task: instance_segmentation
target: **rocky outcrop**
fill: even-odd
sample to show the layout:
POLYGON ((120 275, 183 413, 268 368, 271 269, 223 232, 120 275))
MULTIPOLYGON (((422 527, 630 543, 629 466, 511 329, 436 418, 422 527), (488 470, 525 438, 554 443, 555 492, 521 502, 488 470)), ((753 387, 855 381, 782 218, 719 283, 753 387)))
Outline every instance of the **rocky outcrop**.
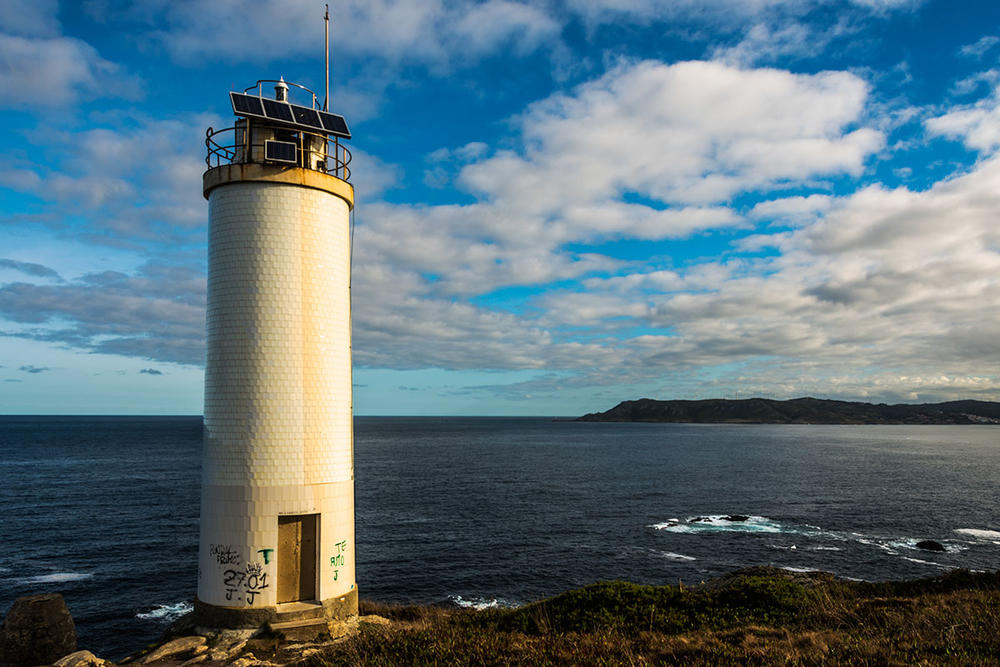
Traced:
POLYGON ((915 544, 916 548, 928 551, 939 552, 946 552, 946 547, 939 542, 932 540, 924 540, 915 544))
POLYGON ((65 656, 59 660, 53 663, 53 667, 112 667, 113 663, 109 661, 101 659, 89 651, 85 650, 80 650, 65 656))
POLYGON ((206 637, 202 636, 189 636, 174 639, 160 646, 143 657, 139 662, 143 664, 153 663, 167 658, 178 659, 191 658, 208 650, 206 637))
POLYGON ((68 655, 77 651, 75 624, 62 596, 58 592, 21 597, 16 599, 6 617, 0 632, 0 664, 17 665, 36 665, 51 664, 68 655))

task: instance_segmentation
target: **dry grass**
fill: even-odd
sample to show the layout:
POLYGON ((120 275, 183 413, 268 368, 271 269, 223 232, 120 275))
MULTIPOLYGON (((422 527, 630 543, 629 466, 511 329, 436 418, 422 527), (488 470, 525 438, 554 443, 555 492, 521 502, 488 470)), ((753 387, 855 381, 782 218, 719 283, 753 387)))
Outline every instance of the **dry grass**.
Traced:
POLYGON ((724 665, 728 664, 993 665, 1000 663, 1000 573, 980 574, 960 572, 933 579, 869 584, 837 581, 826 575, 795 575, 777 570, 757 568, 737 573, 694 590, 610 582, 582 588, 514 610, 471 611, 433 607, 389 605, 365 602, 362 611, 393 619, 389 626, 364 625, 360 634, 311 659, 313 665, 724 665))

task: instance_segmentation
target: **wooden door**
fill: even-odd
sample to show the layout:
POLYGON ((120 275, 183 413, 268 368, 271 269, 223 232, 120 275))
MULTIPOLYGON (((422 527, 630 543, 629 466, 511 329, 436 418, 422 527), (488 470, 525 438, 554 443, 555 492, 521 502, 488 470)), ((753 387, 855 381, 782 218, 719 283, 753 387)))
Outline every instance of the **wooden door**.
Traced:
POLYGON ((317 515, 278 516, 277 591, 277 603, 316 599, 317 520, 317 515))

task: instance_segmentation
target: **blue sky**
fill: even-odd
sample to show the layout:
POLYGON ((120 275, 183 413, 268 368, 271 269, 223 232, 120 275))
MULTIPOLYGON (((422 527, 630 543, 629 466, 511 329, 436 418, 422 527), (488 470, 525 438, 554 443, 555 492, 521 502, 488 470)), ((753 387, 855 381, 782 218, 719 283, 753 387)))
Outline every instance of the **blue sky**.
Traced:
MULTIPOLYGON (((965 397, 1000 401, 997 344, 1000 339, 1000 3, 917 0, 660 0, 556 1, 377 0, 332 3, 332 107, 351 123, 357 198, 353 286, 356 414, 573 415, 610 408, 623 398, 814 397, 917 403, 965 397)), ((202 406, 207 205, 201 195, 205 128, 232 125, 227 93, 279 75, 321 92, 324 86, 322 2, 4 0, 0 5, 0 116, 4 131, 0 175, 0 413, 198 414, 202 406)))

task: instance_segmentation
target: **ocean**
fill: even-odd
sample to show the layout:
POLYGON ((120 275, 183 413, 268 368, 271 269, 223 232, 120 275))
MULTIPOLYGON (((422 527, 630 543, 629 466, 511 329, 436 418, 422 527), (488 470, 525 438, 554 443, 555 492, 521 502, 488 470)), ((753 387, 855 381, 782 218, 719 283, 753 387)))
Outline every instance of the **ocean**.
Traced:
MULTIPOLYGON (((539 418, 359 418, 355 426, 357 579, 361 596, 380 601, 434 603, 481 607, 518 605, 599 580, 623 579, 647 584, 695 583, 748 565, 771 565, 792 570, 824 570, 846 578, 873 580, 934 576, 955 568, 994 570, 1000 566, 1000 426, 853 426, 578 423, 539 418), (917 549, 916 543, 929 538, 945 545, 944 554, 917 549)), ((201 417, 0 417, 0 614, 20 595, 61 591, 76 621, 80 647, 117 660, 156 639, 172 619, 190 609, 196 587, 201 417)))

